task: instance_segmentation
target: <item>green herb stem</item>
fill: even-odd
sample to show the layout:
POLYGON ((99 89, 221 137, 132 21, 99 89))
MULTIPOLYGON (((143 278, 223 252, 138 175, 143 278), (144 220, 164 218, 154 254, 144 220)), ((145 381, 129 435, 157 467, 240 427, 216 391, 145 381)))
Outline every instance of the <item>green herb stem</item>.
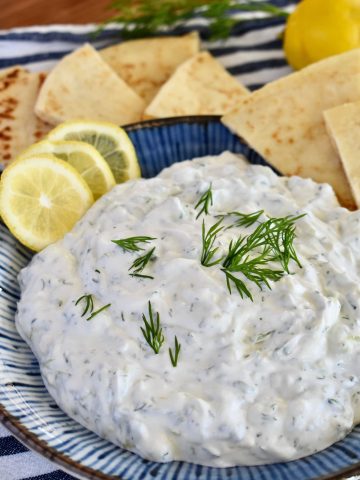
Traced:
POLYGON ((177 367, 177 366, 179 355, 181 349, 181 345, 178 341, 177 337, 175 335, 175 351, 174 355, 171 348, 169 348, 169 354, 171 362, 173 367, 177 367))
POLYGON ((228 213, 227 216, 233 216, 237 217, 237 220, 229 227, 227 228, 237 227, 241 227, 243 226, 247 228, 251 226, 258 221, 260 217, 264 212, 264 210, 260 210, 253 213, 247 214, 235 211, 231 212, 228 213))
POLYGON ((134 237, 130 237, 122 239, 115 240, 111 240, 112 242, 116 244, 122 248, 126 251, 141 251, 145 249, 139 246, 139 244, 144 243, 148 243, 156 239, 155 237, 141 236, 136 236, 134 237))
POLYGON ((119 22, 122 26, 122 36, 125 38, 137 38, 152 35, 164 27, 167 27, 190 18, 196 13, 200 13, 205 17, 209 19, 209 26, 211 35, 211 39, 223 39, 229 36, 233 27, 243 20, 229 16, 229 11, 257 11, 264 12, 271 16, 287 18, 288 14, 287 12, 267 2, 262 2, 250 0, 240 2, 236 0, 141 0, 136 1, 132 0, 115 0, 110 4, 110 8, 116 10, 116 14, 100 26, 100 31, 108 22, 119 22))
POLYGON ((85 319, 88 321, 93 318, 102 311, 110 307, 111 305, 112 304, 108 304, 102 307, 95 311, 94 310, 94 306, 93 295, 91 294, 86 294, 77 299, 77 300, 74 305, 78 305, 81 301, 85 300, 85 307, 81 316, 82 317, 86 315, 88 313, 91 315, 85 319))
POLYGON ((212 260, 220 247, 213 247, 218 235, 224 228, 221 224, 224 218, 222 218, 217 222, 206 232, 204 219, 202 225, 202 245, 201 264, 206 267, 210 267, 220 263, 222 261, 222 257, 215 260, 212 260))
POLYGON ((77 299, 75 303, 76 307, 80 302, 85 301, 85 306, 83 312, 81 316, 82 317, 88 313, 89 312, 90 314, 93 310, 94 306, 93 299, 91 294, 85 294, 77 299))
POLYGON ((97 315, 101 312, 110 307, 111 305, 110 303, 106 305, 91 313, 91 315, 85 320, 89 321, 91 320, 97 315))
POLYGON ((148 320, 144 314, 142 315, 142 319, 144 323, 144 327, 140 327, 144 337, 149 346, 151 347, 155 354, 158 354, 163 343, 165 339, 160 324, 160 316, 157 311, 154 319, 154 314, 152 310, 152 306, 150 301, 148 301, 148 320))
POLYGON ((209 207, 213 205, 212 187, 211 183, 209 187, 204 193, 203 193, 195 207, 195 209, 201 208, 199 212, 196 217, 197 220, 201 214, 204 213, 207 215, 209 214, 209 207))
POLYGON ((151 249, 142 256, 138 257, 129 268, 129 271, 132 270, 131 276, 152 279, 155 278, 149 275, 144 275, 141 273, 147 265, 151 259, 155 250, 156 246, 151 249))
MULTIPOLYGON (((248 236, 240 236, 238 239, 230 241, 228 248, 228 252, 222 264, 222 270, 226 276, 227 287, 231 294, 231 285, 233 284, 243 299, 245 295, 253 301, 252 295, 243 280, 233 274, 240 273, 248 280, 256 284, 260 290, 264 285, 271 290, 270 281, 276 282, 289 272, 289 264, 290 260, 294 260, 301 269, 301 266, 294 248, 293 243, 295 236, 295 227, 294 223, 305 215, 289 216, 281 218, 271 218, 257 226, 255 230, 248 236), (278 269, 271 267, 274 262, 280 263, 282 269, 278 269)), ((259 212, 254 213, 255 218, 259 212)))

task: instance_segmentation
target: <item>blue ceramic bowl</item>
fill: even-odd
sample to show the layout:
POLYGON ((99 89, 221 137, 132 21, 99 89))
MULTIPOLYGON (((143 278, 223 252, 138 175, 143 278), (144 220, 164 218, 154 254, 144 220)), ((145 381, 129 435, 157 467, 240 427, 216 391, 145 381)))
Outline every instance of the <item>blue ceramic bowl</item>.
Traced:
MULTIPOLYGON (((100 438, 77 423, 61 411, 45 389, 36 359, 27 345, 20 337, 15 329, 14 318, 19 292, 16 275, 31 259, 32 253, 17 242, 4 225, 0 223, 0 415, 2 422, 24 443, 53 461, 80 478, 99 479, 120 478, 126 480, 174 479, 179 480, 305 480, 319 478, 343 479, 360 472, 360 428, 358 427, 342 441, 322 452, 298 461, 266 466, 219 469, 180 462, 163 464, 147 461, 100 438)), ((126 128, 136 147, 144 177, 155 176, 159 171, 173 163, 198 156, 220 153, 225 150, 242 153, 253 163, 266 164, 262 158, 228 131, 219 121, 218 117, 189 117, 146 122, 126 128)))

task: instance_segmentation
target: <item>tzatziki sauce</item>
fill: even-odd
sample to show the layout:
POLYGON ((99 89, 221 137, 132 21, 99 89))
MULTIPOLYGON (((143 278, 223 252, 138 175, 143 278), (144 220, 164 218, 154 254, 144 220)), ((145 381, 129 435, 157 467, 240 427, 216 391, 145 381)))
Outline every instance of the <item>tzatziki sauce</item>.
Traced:
MULTIPOLYGON (((239 156, 226 152, 219 156, 201 158, 175 164, 154 178, 133 180, 117 186, 95 203, 70 233, 35 256, 20 275, 21 295, 16 316, 17 328, 38 359, 46 387, 59 406, 71 417, 100 436, 147 459, 162 462, 181 460, 211 466, 253 465, 292 460, 320 451, 347 435, 360 418, 360 211, 352 212, 340 207, 330 186, 295 177, 279 177, 269 168, 249 164, 239 156), (260 289, 252 282, 244 280, 254 299, 241 297, 234 287, 230 293, 220 264, 208 267, 200 263, 202 248, 202 222, 208 230, 226 212, 252 213, 263 209, 267 218, 306 214, 297 220, 294 245, 301 267, 294 261, 289 262, 290 273, 260 289), (160 319, 164 342, 157 355, 145 340, 143 314, 148 318, 148 301, 160 319), (125 250, 111 240, 145 235, 154 238, 137 251, 125 250), (153 247, 155 251, 142 273, 148 277, 130 276, 133 261, 153 247), (212 205, 196 219, 200 209, 194 207, 211 185, 212 205), (83 314, 86 304, 78 299, 85 295, 92 296, 94 312, 106 307, 90 319, 83 314), (174 352, 175 335, 181 347, 175 367, 171 362, 169 348, 174 352)), ((225 255, 229 242, 254 230, 255 225, 224 229, 216 241, 216 257, 225 255)))

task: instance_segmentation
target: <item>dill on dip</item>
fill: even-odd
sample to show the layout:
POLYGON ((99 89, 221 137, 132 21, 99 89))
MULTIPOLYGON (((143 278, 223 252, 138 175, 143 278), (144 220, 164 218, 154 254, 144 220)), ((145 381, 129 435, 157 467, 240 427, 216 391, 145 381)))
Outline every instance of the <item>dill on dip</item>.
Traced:
MULTIPOLYGON (((247 280, 256 284, 260 290, 264 285, 271 289, 270 281, 278 281, 287 273, 289 273, 289 263, 292 259, 301 268, 293 243, 295 236, 295 222, 305 215, 298 216, 290 216, 279 218, 271 218, 264 222, 260 223, 250 235, 244 236, 240 236, 235 240, 231 240, 228 246, 228 252, 222 264, 222 270, 226 277, 227 286, 230 294, 232 293, 231 285, 233 284, 242 298, 246 296, 253 301, 252 295, 243 280, 234 274, 242 274, 247 280), (273 266, 279 263, 281 268, 273 266)), ((243 225, 247 224, 245 215, 242 219, 243 225)), ((249 218, 255 214, 250 214, 249 218)))
POLYGON ((87 321, 91 320, 97 315, 103 311, 111 306, 111 304, 109 303, 95 311, 94 310, 94 304, 93 295, 91 294, 85 294, 77 299, 75 303, 76 306, 81 302, 85 301, 85 306, 81 316, 82 317, 88 313, 90 314, 86 319, 87 321))
POLYGON ((128 271, 132 270, 132 273, 130 273, 130 276, 137 277, 152 279, 154 279, 154 277, 149 275, 145 275, 141 273, 147 265, 151 259, 155 250, 156 246, 151 249, 143 255, 137 258, 130 267, 128 271))
POLYGON ((173 367, 176 367, 178 362, 179 354, 181 349, 181 345, 178 341, 177 336, 175 336, 175 353, 173 353, 171 348, 169 348, 169 354, 171 362, 173 367))
POLYGON ((156 239, 155 237, 141 236, 133 236, 135 237, 130 237, 122 239, 115 240, 111 240, 111 241, 119 246, 125 251, 140 251, 145 249, 143 248, 142 248, 138 245, 144 243, 148 243, 156 239))
POLYGON ((207 216, 209 213, 209 207, 213 205, 212 189, 212 185, 210 184, 209 188, 206 190, 200 198, 197 204, 195 205, 195 209, 201 208, 196 217, 196 219, 204 212, 207 216))
POLYGON ((160 325, 160 316, 158 312, 156 312, 155 317, 153 312, 152 307, 150 300, 148 302, 148 320, 145 315, 146 314, 142 314, 142 319, 145 327, 140 327, 144 337, 146 341, 155 354, 159 353, 161 347, 165 340, 164 336, 162 332, 162 328, 160 325))
POLYGON ((210 267, 215 265, 221 262, 222 258, 215 260, 213 258, 220 247, 213 247, 218 235, 224 228, 221 224, 224 218, 222 218, 217 222, 206 232, 205 223, 203 219, 202 228, 202 246, 201 263, 203 266, 210 267))

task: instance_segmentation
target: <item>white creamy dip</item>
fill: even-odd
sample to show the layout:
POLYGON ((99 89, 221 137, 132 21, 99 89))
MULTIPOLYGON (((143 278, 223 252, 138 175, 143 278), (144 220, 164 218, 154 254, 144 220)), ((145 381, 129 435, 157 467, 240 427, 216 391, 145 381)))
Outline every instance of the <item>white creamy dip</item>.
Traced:
MULTIPOLYGON (((316 452, 343 438, 360 419, 360 212, 350 212, 340 207, 330 187, 295 177, 279 178, 269 168, 251 166, 234 154, 225 153, 218 157, 206 157, 174 165, 155 178, 132 181, 116 187, 96 203, 65 238, 36 255, 20 276, 22 294, 16 318, 17 329, 38 357, 45 385, 60 407, 74 419, 103 437, 148 459, 162 462, 181 460, 212 466, 252 465, 291 460, 316 452), (272 218, 307 213, 296 222, 295 248, 303 268, 291 261, 291 273, 262 291, 250 282, 246 282, 255 299, 241 298, 234 288, 231 296, 219 266, 203 267, 200 262, 202 245, 201 225, 204 218, 207 228, 216 222, 219 214, 231 211, 251 213, 260 209, 272 218), (139 236, 157 237, 143 248, 155 246, 155 258, 144 271, 155 279, 143 279, 129 276, 129 267, 140 253, 125 251, 110 240, 139 236), (150 348, 140 330, 149 300, 161 319, 165 341, 157 355, 150 348), (89 321, 82 317, 83 304, 74 305, 83 294, 93 294, 95 309, 112 304, 89 321), (212 183, 213 203, 209 215, 202 215, 196 220, 195 204, 212 183), (177 368, 171 365, 168 349, 173 348, 175 334, 181 345, 177 368)), ((221 237, 219 254, 224 253, 230 239, 252 231, 254 227, 227 229, 221 237)))

